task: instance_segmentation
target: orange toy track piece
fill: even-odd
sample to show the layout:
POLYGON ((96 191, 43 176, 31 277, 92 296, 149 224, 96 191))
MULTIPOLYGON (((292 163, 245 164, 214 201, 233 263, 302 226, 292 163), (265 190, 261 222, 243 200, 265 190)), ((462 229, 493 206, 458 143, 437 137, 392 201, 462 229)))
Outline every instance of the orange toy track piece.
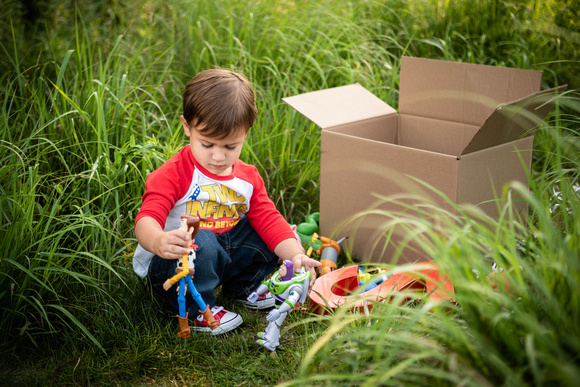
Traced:
POLYGON ((414 290, 418 292, 423 292, 431 299, 440 301, 447 300, 453 302, 454 288, 448 277, 438 271, 432 261, 428 261, 416 264, 417 270, 395 274, 368 291, 357 294, 353 294, 359 288, 358 273, 358 266, 351 266, 333 271, 318 278, 314 284, 309 294, 310 301, 318 314, 333 312, 336 308, 345 306, 354 310, 359 311, 372 308, 372 303, 387 301, 393 297, 395 292, 407 290, 414 290))

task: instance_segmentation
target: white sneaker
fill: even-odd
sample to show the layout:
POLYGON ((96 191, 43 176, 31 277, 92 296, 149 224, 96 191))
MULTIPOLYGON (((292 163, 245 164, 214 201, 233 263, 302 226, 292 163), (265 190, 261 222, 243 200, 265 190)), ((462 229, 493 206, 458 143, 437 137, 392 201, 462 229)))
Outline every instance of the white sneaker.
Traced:
POLYGON ((271 308, 275 306, 275 299, 269 291, 259 296, 256 302, 251 302, 247 300, 240 300, 247 308, 255 310, 260 310, 267 309, 271 308))
POLYGON ((212 330, 201 313, 189 328, 193 331, 198 331, 210 333, 213 335, 221 334, 232 330, 242 324, 243 320, 239 314, 225 310, 222 306, 214 306, 211 311, 219 325, 216 329, 212 330))

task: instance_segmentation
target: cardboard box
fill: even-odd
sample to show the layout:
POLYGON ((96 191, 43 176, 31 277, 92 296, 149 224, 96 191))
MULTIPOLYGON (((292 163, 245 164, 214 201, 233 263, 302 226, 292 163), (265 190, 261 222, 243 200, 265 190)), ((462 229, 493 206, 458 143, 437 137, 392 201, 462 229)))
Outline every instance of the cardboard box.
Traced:
MULTIPOLYGON (((452 207, 442 197, 415 180, 425 182, 440 191, 454 202, 476 204, 494 218, 498 215, 498 199, 505 184, 516 180, 527 185, 527 174, 531 165, 534 132, 553 106, 552 98, 558 90, 552 89, 540 92, 541 72, 526 70, 402 57, 400 74, 399 112, 358 84, 317 91, 282 99, 321 128, 320 234, 337 239, 349 235, 345 247, 356 257, 364 261, 390 261, 399 247, 404 246, 409 236, 408 230, 392 224, 398 217, 390 218, 381 213, 368 213, 373 210, 401 212, 402 206, 384 199, 397 197, 406 203, 420 202, 427 197, 436 205, 452 211, 452 207)), ((433 259, 407 245, 402 257, 408 261, 433 259)), ((525 216, 527 208, 525 203, 519 203, 517 209, 525 216)))

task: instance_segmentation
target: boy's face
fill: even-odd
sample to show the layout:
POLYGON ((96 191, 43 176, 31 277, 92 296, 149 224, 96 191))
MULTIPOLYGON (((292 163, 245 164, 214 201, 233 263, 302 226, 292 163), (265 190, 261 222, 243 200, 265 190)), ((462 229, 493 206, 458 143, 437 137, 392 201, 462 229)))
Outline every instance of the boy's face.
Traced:
POLYGON ((279 275, 280 277, 284 277, 287 273, 287 269, 285 264, 282 264, 279 269, 279 275))
POLYGON ((220 176, 226 176, 232 174, 232 166, 239 158, 246 135, 245 131, 241 130, 235 131, 229 136, 223 139, 217 139, 210 137, 203 136, 195 127, 190 127, 182 115, 181 118, 186 136, 190 138, 190 147, 194 157, 201 166, 211 173, 220 176))

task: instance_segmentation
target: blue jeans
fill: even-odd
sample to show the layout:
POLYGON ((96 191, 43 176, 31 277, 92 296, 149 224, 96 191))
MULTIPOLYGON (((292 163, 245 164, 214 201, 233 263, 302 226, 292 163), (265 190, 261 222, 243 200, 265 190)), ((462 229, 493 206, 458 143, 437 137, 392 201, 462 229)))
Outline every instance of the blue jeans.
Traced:
MULTIPOLYGON (((196 251, 195 270, 193 278, 193 283, 205 302, 211 307, 215 306, 216 297, 214 290, 222 284, 222 296, 238 299, 244 299, 261 284, 265 277, 278 267, 278 258, 267 246, 244 216, 239 223, 229 232, 221 234, 215 234, 208 230, 201 229, 196 236, 195 243, 198 247, 196 251)), ((162 258, 155 255, 150 265, 147 280, 150 286, 159 294, 168 298, 170 311, 173 315, 177 315, 179 310, 176 290, 177 284, 173 286, 166 292, 163 288, 163 283, 175 274, 177 260, 162 258)), ((186 308, 190 318, 195 318, 199 313, 199 307, 188 292, 186 296, 186 308)))

